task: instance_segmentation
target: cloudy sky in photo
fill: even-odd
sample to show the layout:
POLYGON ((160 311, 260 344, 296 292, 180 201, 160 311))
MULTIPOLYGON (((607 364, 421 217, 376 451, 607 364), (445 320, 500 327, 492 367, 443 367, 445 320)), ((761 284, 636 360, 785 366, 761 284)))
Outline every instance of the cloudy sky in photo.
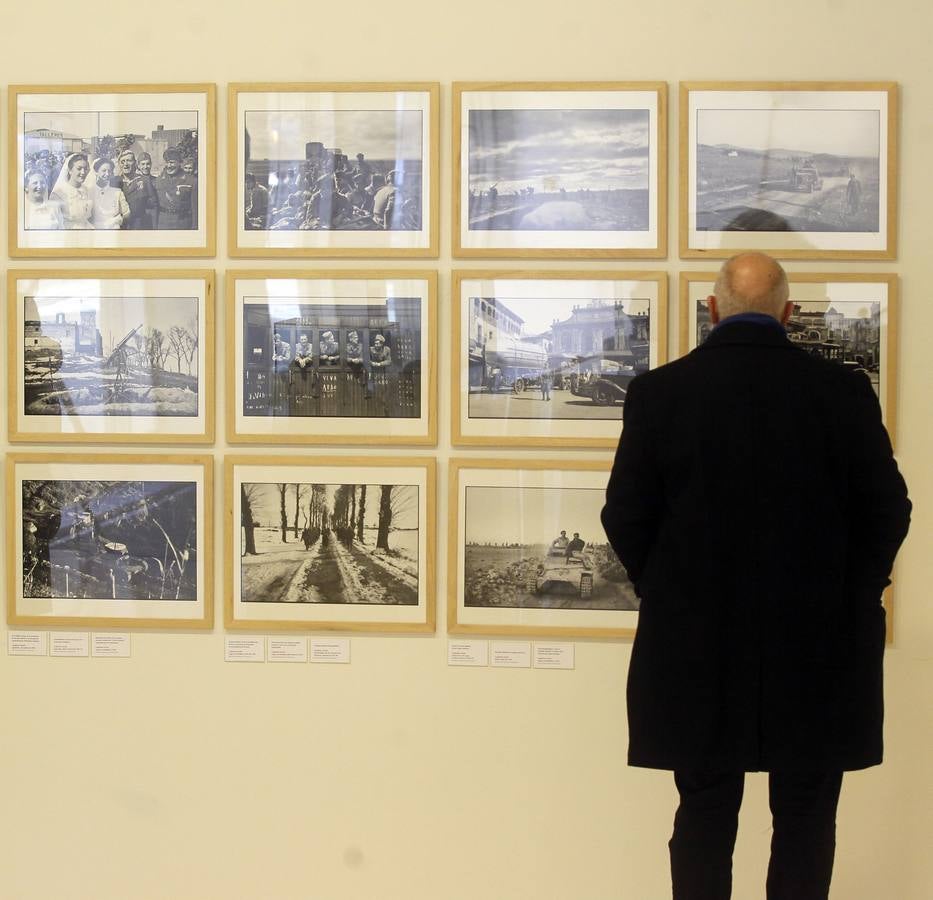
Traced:
POLYGON ((649 168, 649 110, 469 110, 469 184, 473 190, 485 190, 494 183, 500 193, 531 186, 538 192, 552 192, 564 189, 648 188, 649 168))

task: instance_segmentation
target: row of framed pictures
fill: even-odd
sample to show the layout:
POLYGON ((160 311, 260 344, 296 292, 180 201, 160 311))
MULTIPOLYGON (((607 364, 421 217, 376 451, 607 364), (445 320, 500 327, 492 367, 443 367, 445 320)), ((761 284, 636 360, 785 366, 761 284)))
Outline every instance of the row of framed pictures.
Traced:
MULTIPOLYGON (((230 629, 431 632, 435 629, 436 462, 431 458, 235 456, 225 458, 224 535, 225 624, 230 629)), ((9 453, 6 464, 7 499, 8 622, 13 625, 88 625, 108 627, 205 628, 212 627, 213 456, 70 455, 9 453)), ((452 633, 555 634, 610 637, 632 634, 639 603, 621 565, 607 544, 599 520, 610 463, 458 459, 450 463, 450 495, 448 628, 452 633)))
MULTIPOLYGON (((232 443, 435 446, 437 442, 437 376, 440 355, 448 354, 451 374, 451 442, 456 446, 613 448, 618 440, 627 385, 638 374, 667 361, 667 274, 660 272, 458 270, 452 276, 450 344, 437 349, 437 273, 433 271, 232 271, 226 274, 226 331, 218 361, 225 377, 227 440, 232 443)), ((209 271, 12 271, 8 275, 8 335, 9 433, 12 442, 82 442, 212 443, 214 439, 214 273, 209 271)), ((889 432, 894 433, 897 277, 889 274, 793 273, 789 276, 794 312, 786 326, 791 339, 805 351, 866 372, 878 393, 889 432)), ((683 354, 704 341, 710 327, 706 298, 713 292, 714 272, 690 272, 680 279, 680 350, 683 354)))
MULTIPOLYGON (((686 258, 727 257, 738 249, 760 249, 785 258, 895 258, 897 90, 894 83, 693 82, 680 84, 680 254, 686 258)), ((453 255, 457 257, 664 258, 667 253, 667 84, 662 82, 470 83, 453 84, 453 255)), ((437 257, 439 238, 439 85, 435 83, 283 84, 231 84, 228 91, 229 251, 230 256, 437 257)), ((10 159, 9 243, 12 257, 211 256, 215 253, 215 86, 211 84, 16 86, 10 88, 10 159)))

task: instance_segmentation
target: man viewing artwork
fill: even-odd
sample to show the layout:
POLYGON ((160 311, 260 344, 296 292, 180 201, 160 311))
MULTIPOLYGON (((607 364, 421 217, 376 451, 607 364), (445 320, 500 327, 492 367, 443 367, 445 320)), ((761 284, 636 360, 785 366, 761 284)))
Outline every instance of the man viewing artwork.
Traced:
POLYGON ((767 900, 826 900, 835 850, 835 816, 843 773, 882 762, 882 665, 886 619, 881 597, 909 524, 911 505, 868 377, 796 349, 782 328, 792 311, 785 272, 771 257, 745 252, 724 263, 708 303, 714 327, 708 339, 686 357, 636 377, 629 385, 624 408, 624 429, 608 486, 601 521, 641 600, 628 680, 629 764, 673 771, 680 799, 669 846, 674 900, 720 900, 731 897, 733 853, 745 772, 768 772, 773 828, 767 883, 767 900))

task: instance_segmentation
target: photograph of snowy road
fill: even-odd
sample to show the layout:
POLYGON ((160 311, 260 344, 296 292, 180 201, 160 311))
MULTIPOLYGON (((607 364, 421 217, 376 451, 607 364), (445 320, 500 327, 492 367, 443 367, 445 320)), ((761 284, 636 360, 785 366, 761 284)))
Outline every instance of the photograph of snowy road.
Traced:
POLYGON ((278 483, 242 482, 240 488, 240 512, 241 594, 243 603, 283 603, 389 605, 418 606, 419 489, 418 485, 278 483))

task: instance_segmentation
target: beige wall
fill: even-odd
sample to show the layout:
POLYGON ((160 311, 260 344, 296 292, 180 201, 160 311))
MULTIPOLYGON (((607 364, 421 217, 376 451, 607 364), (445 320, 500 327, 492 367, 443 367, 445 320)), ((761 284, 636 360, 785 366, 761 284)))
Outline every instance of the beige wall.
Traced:
MULTIPOLYGON (((233 665, 223 663, 223 634, 135 634, 131 660, 0 658, 0 898, 327 900, 654 900, 668 895, 666 847, 674 798, 669 774, 626 769, 623 688, 630 649, 628 643, 578 642, 575 672, 448 669, 443 604, 435 637, 354 637, 352 666, 233 665)), ((453 80, 665 80, 671 85, 669 170, 672 204, 676 197, 676 83, 682 79, 892 79, 902 84, 900 255, 886 264, 793 263, 790 270, 895 271, 902 277, 899 455, 916 504, 913 531, 899 565, 895 646, 887 660, 887 761, 884 767, 848 777, 841 805, 835 900, 923 900, 933 891, 930 698, 933 694, 933 629, 931 529, 933 436, 933 254, 930 250, 933 188, 933 85, 929 64, 930 6, 909 0, 862 6, 840 0, 718 0, 625 4, 585 0, 553 5, 525 0, 319 4, 290 0, 273 4, 178 0, 101 7, 47 0, 5 7, 0 39, 0 83, 217 81, 221 125, 226 120, 225 83, 250 80, 438 80, 442 85, 441 347, 449 334, 450 84, 453 80)), ((764 779, 750 777, 736 857, 736 899, 760 897, 769 836, 764 779)), ((627 267, 664 268, 671 277, 673 350, 677 272, 710 265, 677 261, 675 249, 668 261, 627 267)), ((442 399, 439 459, 449 456, 448 405, 442 399)), ((227 232, 220 226, 216 261, 222 298, 227 232)), ((439 523, 446 523, 445 466, 441 466, 439 523)), ((226 199, 221 178, 218 223, 226 222, 226 199)), ((440 397, 449 396, 448 370, 442 364, 440 397)), ((225 172, 227 147, 219 140, 219 172, 225 172)), ((670 246, 676 248, 676 216, 670 216, 670 246)), ((442 550, 438 596, 446 590, 442 550)))

